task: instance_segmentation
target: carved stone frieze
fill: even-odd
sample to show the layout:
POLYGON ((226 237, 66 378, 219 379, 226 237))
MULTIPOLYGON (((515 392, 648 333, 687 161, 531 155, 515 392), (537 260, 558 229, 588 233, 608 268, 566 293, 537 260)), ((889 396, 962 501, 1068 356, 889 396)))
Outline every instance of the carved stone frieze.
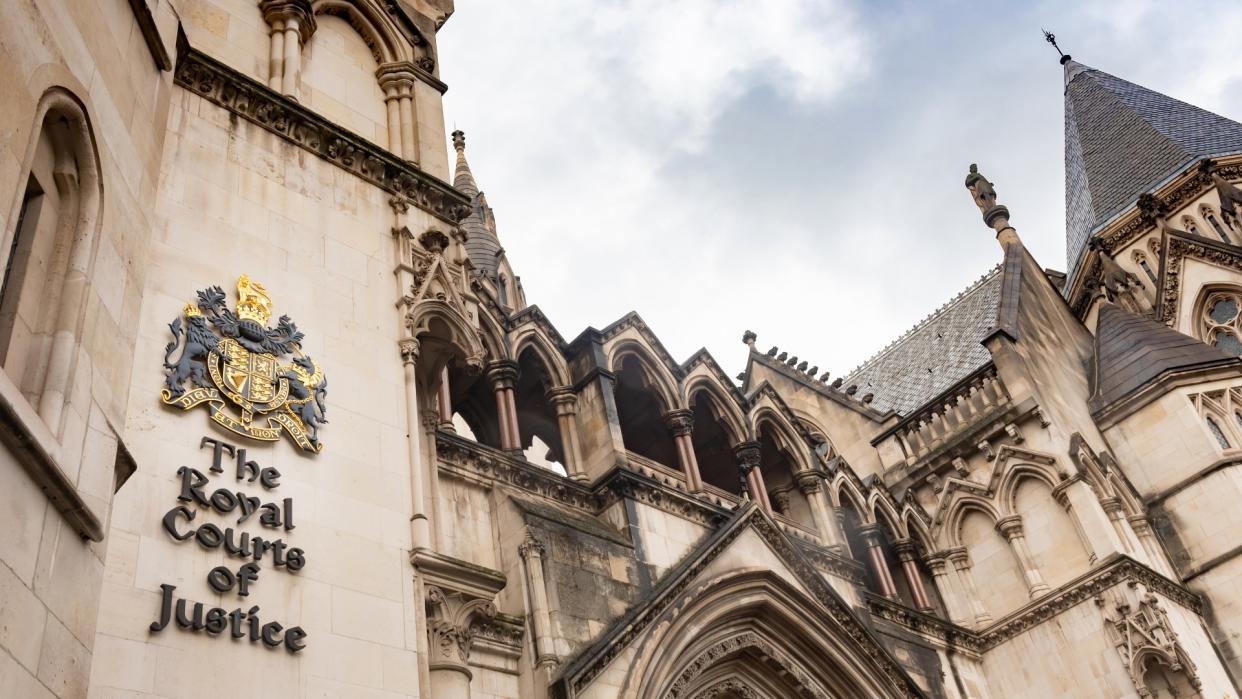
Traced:
POLYGON ((402 205, 412 205, 444 221, 455 224, 467 217, 471 210, 468 198, 450 185, 426 173, 375 144, 343 128, 253 79, 188 46, 182 46, 174 76, 176 84, 236 115, 401 198, 402 205))
POLYGON ((1163 284, 1159 293, 1160 320, 1171 327, 1176 322, 1176 315, 1182 291, 1181 280, 1185 258, 1189 256, 1233 270, 1242 271, 1242 254, 1220 247, 1178 237, 1169 238, 1164 265, 1163 284))
MULTIPOLYGON (((753 632, 744 632, 723 640, 701 651, 671 684, 665 696, 671 699, 718 696, 714 690, 722 684, 715 683, 691 695, 697 680, 704 672, 737 654, 753 651, 769 662, 777 666, 784 677, 798 688, 800 696, 826 699, 831 695, 812 678, 811 674, 783 651, 753 632)), ((748 695, 743 692, 742 696, 756 696, 753 692, 748 695)), ((737 687, 729 685, 735 692, 737 687)))
POLYGON ((1136 581, 1130 581, 1127 585, 1096 596, 1095 601, 1102 611, 1106 630, 1127 669, 1140 697, 1151 697, 1152 693, 1145 683, 1146 670, 1155 662, 1172 672, 1182 672, 1197 691, 1201 686, 1195 666, 1182 646, 1165 610, 1161 606, 1157 596, 1136 581))

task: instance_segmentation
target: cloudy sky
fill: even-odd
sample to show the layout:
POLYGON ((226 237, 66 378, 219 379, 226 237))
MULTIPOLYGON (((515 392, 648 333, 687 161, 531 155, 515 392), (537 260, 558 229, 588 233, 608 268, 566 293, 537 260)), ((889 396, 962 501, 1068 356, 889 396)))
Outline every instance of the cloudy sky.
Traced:
POLYGON ((465 130, 471 166, 497 216, 501 239, 532 303, 538 304, 569 340, 590 324, 601 328, 631 309, 640 312, 679 362, 703 345, 733 374, 744 366, 743 330, 755 330, 763 349, 775 344, 840 376, 971 283, 1000 259, 1000 249, 962 186, 971 161, 994 182, 1026 244, 1042 264, 1064 270, 1062 72, 1039 30, 1047 26, 1077 61, 1231 117, 1242 118, 1242 5, 1226 2, 860 2, 825 0, 458 0, 456 13, 439 35, 447 124, 465 130))

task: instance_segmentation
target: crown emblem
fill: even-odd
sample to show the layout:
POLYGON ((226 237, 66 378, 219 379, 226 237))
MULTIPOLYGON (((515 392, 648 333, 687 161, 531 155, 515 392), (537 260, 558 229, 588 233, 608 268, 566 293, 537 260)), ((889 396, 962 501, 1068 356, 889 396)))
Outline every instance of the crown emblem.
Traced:
POLYGON ((274 306, 265 286, 242 274, 237 283, 237 311, 229 310, 225 292, 218 285, 198 292, 196 303, 185 304, 183 314, 168 325, 174 340, 166 345, 164 387, 160 395, 165 404, 188 410, 204 404, 210 409, 210 419, 229 431, 258 440, 275 441, 285 432, 304 451, 321 452, 319 429, 325 422, 326 378, 318 364, 300 349, 304 335, 287 316, 280 316, 275 327, 267 327, 274 306))
POLYGON ((237 316, 241 321, 249 320, 265 326, 271 316, 273 306, 272 301, 263 285, 251 279, 244 273, 239 279, 237 285, 238 300, 237 307, 237 316))

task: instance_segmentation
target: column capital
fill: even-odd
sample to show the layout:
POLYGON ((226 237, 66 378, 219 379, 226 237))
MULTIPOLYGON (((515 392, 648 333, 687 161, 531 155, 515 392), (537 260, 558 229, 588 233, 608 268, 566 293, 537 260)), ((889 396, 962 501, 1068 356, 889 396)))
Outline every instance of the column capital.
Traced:
POLYGON ((1020 515, 1011 515, 1002 518, 996 522, 996 529, 1009 540, 1023 536, 1023 522, 1020 515))
POLYGON ((399 350, 404 364, 411 365, 415 365, 418 360, 420 352, 420 342, 415 338, 406 338, 399 341, 399 350))
POLYGON ((287 25, 290 21, 296 22, 299 34, 299 42, 304 45, 316 29, 316 22, 312 6, 311 0, 260 0, 258 4, 264 19, 269 25, 273 25, 277 22, 287 25))
POLYGON ((745 441, 737 444, 732 447, 735 456, 738 462, 739 468, 744 478, 752 469, 759 467, 761 456, 760 444, 756 441, 745 441))
POLYGON ((902 562, 915 560, 915 545, 912 539, 906 538, 894 541, 892 545, 894 552, 902 562))
POLYGON ((576 414, 577 408, 578 396, 572 387, 567 386, 549 388, 545 393, 547 398, 557 410, 557 414, 576 414))
POLYGON ((525 560, 532 557, 537 558, 541 557, 546 550, 545 546, 541 541, 534 537, 532 533, 527 531, 526 536, 522 544, 518 546, 519 555, 525 560))
POLYGON ((429 433, 434 432, 441 423, 441 416, 438 410, 424 410, 421 414, 421 423, 425 431, 429 433))
POLYGON ((675 409, 667 412, 663 416, 666 424, 672 436, 677 437, 691 434, 693 427, 693 413, 687 409, 675 409))
POLYGON ((958 570, 962 570, 969 569, 970 565, 970 558, 966 547, 955 547, 944 552, 948 560, 953 563, 958 570))
POLYGON ((492 382, 493 388, 513 388, 519 374, 519 370, 518 363, 512 360, 505 359, 492 362, 486 365, 486 370, 487 378, 492 382))
POLYGON ((823 482, 822 474, 816 471, 810 470, 798 472, 794 475, 799 489, 804 495, 810 496, 821 491, 823 482))
POLYGON ((924 563, 929 569, 933 576, 939 576, 945 574, 949 558, 946 552, 941 551, 927 554, 922 559, 924 563))
POLYGON ((875 523, 859 525, 858 532, 861 537, 868 546, 880 546, 883 541, 882 531, 880 525, 875 523))
POLYGON ((385 63, 379 66, 375 74, 380 87, 386 91, 390 87, 398 90, 403 89, 407 91, 413 88, 416 77, 414 65, 407 61, 385 63))
POLYGON ((490 620, 496 616, 497 610, 492 601, 429 585, 426 589, 425 600, 428 614, 429 662, 431 669, 448 669, 458 671, 470 676, 468 664, 474 636, 473 625, 476 620, 490 620))

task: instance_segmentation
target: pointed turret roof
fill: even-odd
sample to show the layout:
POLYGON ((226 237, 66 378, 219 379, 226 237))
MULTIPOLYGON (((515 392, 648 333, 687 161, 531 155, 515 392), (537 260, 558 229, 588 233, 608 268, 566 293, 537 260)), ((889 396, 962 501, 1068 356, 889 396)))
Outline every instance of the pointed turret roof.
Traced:
POLYGON ((1136 315, 1112 303, 1102 303, 1097 322, 1093 363, 1091 409, 1097 414, 1118 402, 1131 396, 1150 383, 1171 372, 1235 364, 1240 361, 1219 349, 1148 318, 1136 315))
POLYGON ((1150 191, 1200 158, 1242 152, 1242 124, 1063 57, 1065 93, 1065 169, 1068 275, 1072 278, 1092 231, 1133 204, 1141 193, 1150 191))
POLYGON ((500 257, 503 253, 495 228, 495 221, 493 213, 477 184, 465 156, 465 135, 461 130, 455 130, 452 134, 452 140, 457 156, 453 183, 455 188, 471 197, 472 212, 460 223, 467 234, 465 246, 472 265, 494 280, 496 276, 500 257))

